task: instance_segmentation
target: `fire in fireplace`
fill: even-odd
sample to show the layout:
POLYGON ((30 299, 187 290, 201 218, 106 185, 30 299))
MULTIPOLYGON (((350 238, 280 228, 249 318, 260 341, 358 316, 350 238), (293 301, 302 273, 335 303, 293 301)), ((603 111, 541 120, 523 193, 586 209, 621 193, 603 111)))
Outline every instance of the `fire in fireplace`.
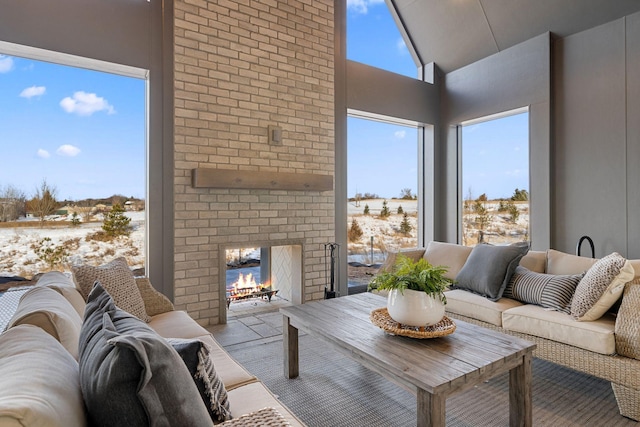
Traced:
POLYGON ((236 301, 253 298, 266 298, 271 302, 271 298, 279 291, 276 289, 272 289, 271 285, 268 281, 264 283, 256 283, 252 273, 244 274, 240 272, 236 281, 227 286, 227 298, 226 296, 227 307, 229 307, 232 301, 236 301))

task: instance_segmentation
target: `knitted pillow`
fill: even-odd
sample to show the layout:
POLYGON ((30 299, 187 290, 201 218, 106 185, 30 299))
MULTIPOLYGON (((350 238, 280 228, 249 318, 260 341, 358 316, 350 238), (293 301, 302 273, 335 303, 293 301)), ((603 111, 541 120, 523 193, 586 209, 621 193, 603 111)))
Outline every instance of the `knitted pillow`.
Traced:
POLYGON ((185 363, 189 371, 193 378, 202 399, 213 421, 218 422, 226 421, 232 419, 227 392, 223 383, 215 371, 212 359, 210 356, 211 348, 205 343, 196 339, 168 338, 166 339, 178 353, 185 363))
POLYGON ((150 318, 146 312, 143 300, 133 274, 124 257, 120 257, 102 266, 91 266, 85 265, 72 267, 74 280, 81 293, 86 300, 96 281, 99 281, 105 290, 110 294, 114 301, 116 306, 146 322, 150 322, 150 318))
POLYGON ((514 299, 521 302, 539 305, 546 308, 570 314, 570 306, 571 300, 577 285, 585 274, 571 275, 552 275, 533 272, 521 266, 518 266, 504 292, 503 297, 514 299))
POLYGON ((615 252, 596 262, 586 273, 578 285, 571 304, 571 315, 579 321, 593 321, 601 317, 607 310, 613 306, 622 294, 625 284, 634 278, 634 269, 627 259, 615 252))

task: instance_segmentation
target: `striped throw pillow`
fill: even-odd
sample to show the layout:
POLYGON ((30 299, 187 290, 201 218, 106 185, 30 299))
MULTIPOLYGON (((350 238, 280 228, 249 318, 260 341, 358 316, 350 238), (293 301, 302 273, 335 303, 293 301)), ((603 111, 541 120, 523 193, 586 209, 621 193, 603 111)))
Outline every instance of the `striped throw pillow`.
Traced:
POLYGON ((584 273, 575 275, 553 275, 533 272, 523 267, 518 266, 505 290, 503 296, 509 298, 525 303, 540 305, 545 308, 563 312, 569 314, 570 312, 571 300, 578 284, 584 275, 584 273))
POLYGON ((174 348, 183 360, 193 378, 202 399, 214 423, 218 423, 232 419, 230 408, 230 404, 225 386, 215 370, 211 356, 211 349, 209 345, 197 339, 167 338, 167 342, 174 348))

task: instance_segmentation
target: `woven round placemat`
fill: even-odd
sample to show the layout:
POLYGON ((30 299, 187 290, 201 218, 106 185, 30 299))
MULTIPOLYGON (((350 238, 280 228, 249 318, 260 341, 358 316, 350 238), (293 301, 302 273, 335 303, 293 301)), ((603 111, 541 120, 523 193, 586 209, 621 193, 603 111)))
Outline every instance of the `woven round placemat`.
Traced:
POLYGON ((456 328, 455 323, 445 315, 441 321, 434 325, 421 327, 408 326, 397 322, 390 317, 386 307, 382 307, 374 310, 370 314, 370 319, 373 324, 379 327, 388 333, 398 335, 422 339, 440 337, 448 335, 454 332, 456 328))

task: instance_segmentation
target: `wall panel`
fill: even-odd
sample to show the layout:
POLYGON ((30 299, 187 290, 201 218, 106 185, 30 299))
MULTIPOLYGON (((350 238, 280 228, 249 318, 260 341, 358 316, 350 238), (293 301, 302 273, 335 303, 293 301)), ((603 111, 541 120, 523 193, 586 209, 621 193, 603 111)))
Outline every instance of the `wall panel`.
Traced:
POLYGON ((554 64, 555 139, 554 156, 555 191, 554 204, 554 233, 552 246, 559 250, 573 252, 578 239, 583 235, 591 235, 596 247, 596 256, 601 257, 613 251, 626 252, 626 207, 625 50, 625 25, 622 19, 556 41, 554 64))

